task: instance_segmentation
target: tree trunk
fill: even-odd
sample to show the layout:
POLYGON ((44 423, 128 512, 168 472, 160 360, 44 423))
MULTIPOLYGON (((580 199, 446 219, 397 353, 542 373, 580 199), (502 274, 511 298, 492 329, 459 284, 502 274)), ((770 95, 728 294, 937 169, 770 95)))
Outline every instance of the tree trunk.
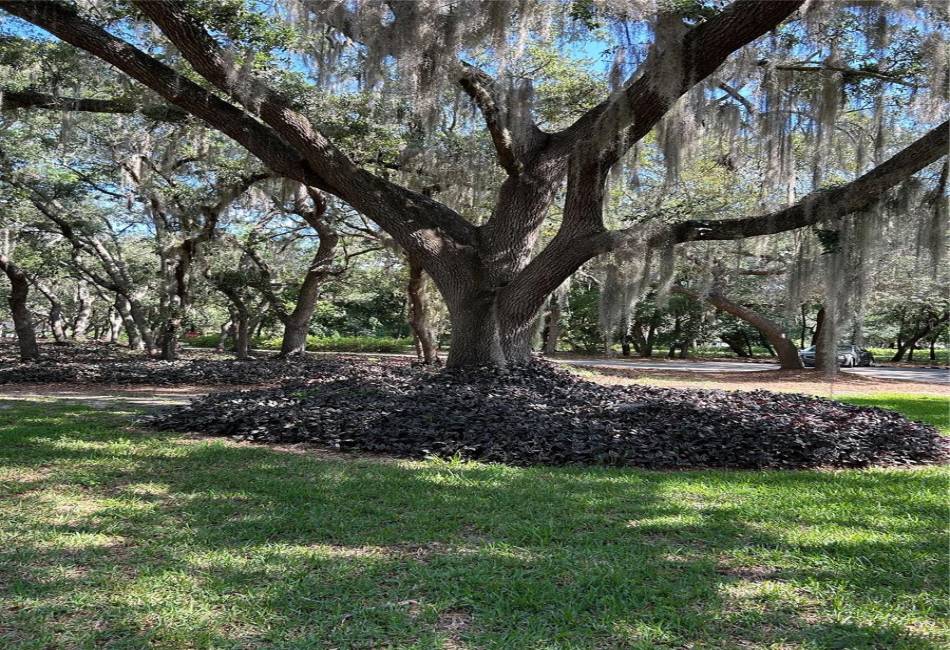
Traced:
POLYGON ((503 366, 507 362, 502 347, 501 329, 498 322, 492 295, 488 293, 472 294, 469 300, 461 298, 448 302, 452 333, 451 344, 447 361, 448 367, 479 366, 503 366))
POLYGON ((409 271, 409 280, 407 288, 407 294, 409 302, 408 319, 413 333, 417 351, 417 357, 423 364, 430 365, 439 362, 437 336, 431 324, 431 315, 426 294, 427 279, 421 266, 410 257, 408 261, 409 271))
POLYGON ((180 334, 182 325, 182 317, 177 314, 165 320, 162 326, 160 341, 160 359, 168 361, 173 361, 178 359, 178 338, 180 334))
POLYGON ((629 334, 624 334, 621 340, 621 352, 623 357, 629 357, 631 353, 631 338, 629 334))
POLYGON ((695 344, 695 339, 690 338, 683 342, 680 348, 679 358, 684 359, 689 358, 689 351, 695 344))
POLYGON ((932 337, 929 342, 929 360, 933 361, 937 360, 936 352, 935 348, 937 337, 932 337))
POLYGON ((558 341, 561 333, 561 324, 562 310, 560 297, 555 293, 551 299, 547 325, 544 338, 543 353, 546 357, 556 354, 558 341))
POLYGON ((891 362, 900 362, 909 351, 908 361, 912 361, 913 350, 917 347, 917 343, 921 340, 929 336, 939 329, 950 320, 950 313, 945 312, 938 318, 932 319, 922 327, 918 326, 907 340, 903 341, 899 347, 895 355, 892 357, 891 362))
POLYGON ((31 314, 28 308, 27 303, 29 292, 29 282, 25 273, 5 255, 0 254, 0 270, 4 271, 11 284, 11 292, 8 300, 11 310, 20 353, 21 361, 30 361, 39 359, 39 350, 31 314))
POLYGON ((249 316, 246 311, 240 311, 237 317, 236 333, 234 341, 234 350, 236 358, 240 360, 245 360, 250 358, 251 325, 249 316))
POLYGON ((124 320, 122 316, 115 307, 109 309, 108 343, 113 344, 118 343, 118 338, 124 324, 124 320))
POLYGON ((674 330, 672 334, 672 341, 666 358, 672 359, 675 358, 675 353, 678 345, 682 329, 681 317, 677 316, 674 322, 674 330))
POLYGON ((65 321, 63 317, 62 306, 58 301, 51 303, 49 315, 49 325, 53 336, 56 343, 61 345, 67 343, 67 338, 65 326, 65 321))
POLYGON ((229 319, 222 323, 219 329, 219 338, 216 345, 215 350, 220 353, 224 352, 227 347, 228 339, 234 340, 236 336, 235 328, 236 314, 232 313, 229 319))
POLYGON ((56 344, 62 345, 67 343, 66 324, 63 313, 63 307, 57 296, 49 286, 35 278, 32 281, 37 290, 45 297, 50 304, 50 310, 48 316, 48 324, 56 344))
MULTIPOLYGON (((775 350, 778 356, 781 369, 786 370, 798 370, 803 368, 799 353, 794 343, 779 324, 746 307, 733 302, 719 293, 711 293, 703 298, 717 308, 745 321, 757 329, 775 350)), ((702 299, 698 294, 680 287, 674 287, 672 290, 697 300, 702 299)))
POLYGON ((806 319, 806 307, 805 303, 800 304, 801 320, 800 345, 799 347, 803 349, 805 348, 805 334, 807 326, 806 319))
MULTIPOLYGON (((116 294, 115 307, 120 316, 121 316, 128 340, 130 350, 142 350, 146 349, 146 343, 143 337, 143 330, 134 314, 137 313, 139 317, 144 321, 144 316, 139 309, 137 305, 134 313, 131 301, 125 296, 121 294, 116 294)), ((151 353, 151 345, 148 345, 149 353, 151 353)))
POLYGON ((720 338, 728 345, 730 349, 737 357, 746 358, 748 355, 744 340, 739 332, 733 331, 720 334, 720 338))
POLYGON ((286 358, 303 355, 306 351, 307 338, 309 331, 309 323, 310 319, 309 314, 305 320, 301 316, 295 319, 291 317, 284 322, 284 329, 281 347, 278 357, 282 358, 286 358))
POLYGON ((656 318, 655 316, 650 319, 648 326, 647 334, 644 340, 643 347, 640 352, 640 356, 646 358, 651 358, 652 356, 654 345, 654 341, 657 325, 656 318))
POLYGON ((76 301, 77 299, 77 314, 72 326, 72 337, 75 341, 84 339, 87 331, 92 314, 94 300, 90 293, 88 285, 84 282, 80 281, 77 286, 76 301))
POLYGON ((822 304, 817 312, 815 328, 811 340, 811 346, 818 346, 820 343, 822 332, 825 320, 826 312, 825 308, 822 304))

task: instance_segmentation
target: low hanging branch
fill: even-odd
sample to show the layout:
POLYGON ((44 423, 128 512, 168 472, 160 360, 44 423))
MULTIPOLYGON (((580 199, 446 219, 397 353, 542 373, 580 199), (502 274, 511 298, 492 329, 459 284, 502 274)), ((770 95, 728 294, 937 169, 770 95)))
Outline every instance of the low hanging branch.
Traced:
POLYGON ((673 286, 671 291, 700 302, 707 302, 715 307, 744 321, 756 328, 776 351, 782 370, 798 370, 804 368, 797 348, 784 330, 781 325, 747 307, 735 303, 717 291, 706 294, 700 294, 681 286, 673 286))

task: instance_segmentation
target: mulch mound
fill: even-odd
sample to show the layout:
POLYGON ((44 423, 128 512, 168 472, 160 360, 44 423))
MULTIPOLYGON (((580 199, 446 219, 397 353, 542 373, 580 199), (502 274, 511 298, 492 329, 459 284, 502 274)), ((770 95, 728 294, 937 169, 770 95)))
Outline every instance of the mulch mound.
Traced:
POLYGON ((332 450, 382 454, 406 458, 453 457, 518 465, 594 464, 669 469, 696 468, 790 468, 892 466, 945 463, 950 452, 947 441, 931 426, 909 421, 893 411, 848 405, 825 399, 763 391, 737 392, 632 386, 619 387, 594 384, 544 362, 519 367, 459 371, 416 368, 397 360, 324 359, 295 366, 310 378, 271 389, 213 394, 143 419, 144 424, 158 429, 192 431, 266 443, 308 442, 332 450))
POLYGON ((41 360, 28 363, 20 363, 10 345, 0 347, 0 384, 96 384, 169 386, 186 385, 248 385, 273 384, 291 380, 301 380, 310 377, 309 362, 298 360, 290 362, 273 358, 266 358, 241 361, 230 359, 215 359, 210 351, 199 356, 189 353, 189 358, 173 361, 146 358, 142 353, 131 353, 125 349, 106 345, 85 344, 63 346, 43 345, 41 360))

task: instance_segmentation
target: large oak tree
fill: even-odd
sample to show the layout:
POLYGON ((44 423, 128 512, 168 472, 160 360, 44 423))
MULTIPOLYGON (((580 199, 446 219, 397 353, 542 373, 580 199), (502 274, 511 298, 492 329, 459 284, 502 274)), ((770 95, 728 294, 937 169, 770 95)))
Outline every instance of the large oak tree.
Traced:
MULTIPOLYGON (((797 15, 805 3, 800 0, 738 0, 718 10, 707 7, 684 18, 672 3, 652 24, 654 42, 641 65, 601 101, 562 128, 543 131, 535 122, 528 94, 501 77, 457 59, 467 46, 505 41, 496 28, 458 30, 463 15, 494 14, 483 25, 505 22, 506 3, 365 3, 359 12, 378 11, 377 33, 365 33, 365 15, 348 13, 347 4, 302 2, 302 13, 327 28, 330 42, 342 35, 379 59, 405 55, 398 43, 410 35, 421 41, 410 44, 419 55, 416 77, 420 99, 437 76, 455 81, 478 107, 504 177, 489 215, 477 225, 443 202, 394 182, 349 156, 294 103, 254 71, 252 54, 240 56, 212 3, 133 0, 137 20, 151 22, 191 66, 187 74, 129 40, 109 32, 93 15, 61 2, 2 0, 0 7, 113 65, 164 98, 175 110, 193 115, 243 145, 275 173, 335 196, 376 222, 431 276, 448 304, 453 330, 448 365, 498 365, 527 358, 535 320, 549 293, 592 257, 620 249, 670 248, 683 242, 738 239, 773 234, 829 221, 870 208, 881 195, 947 153, 948 124, 942 124, 849 183, 825 188, 816 174, 815 189, 798 202, 757 215, 721 220, 692 219, 671 223, 641 223, 622 229, 607 228, 603 207, 610 172, 675 108, 682 98, 714 80, 715 72, 730 56, 797 15), (558 230, 546 245, 536 253, 542 226, 555 201, 563 195, 558 230)), ((860 69, 829 58, 816 68, 827 75, 862 75, 860 69)), ((733 84, 716 84, 739 100, 749 101, 733 84)), ((51 100, 27 96, 17 101, 34 103, 51 100)))

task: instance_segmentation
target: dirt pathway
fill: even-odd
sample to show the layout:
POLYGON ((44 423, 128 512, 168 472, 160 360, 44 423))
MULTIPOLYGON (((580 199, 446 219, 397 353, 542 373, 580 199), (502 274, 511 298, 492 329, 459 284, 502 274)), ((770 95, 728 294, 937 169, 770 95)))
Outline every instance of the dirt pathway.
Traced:
POLYGON ((42 384, 0 385, 0 405, 8 402, 53 400, 59 402, 70 402, 84 405, 94 408, 114 408, 118 406, 145 409, 184 404, 194 397, 212 392, 223 390, 241 390, 241 386, 123 386, 103 384, 98 385, 42 384))

